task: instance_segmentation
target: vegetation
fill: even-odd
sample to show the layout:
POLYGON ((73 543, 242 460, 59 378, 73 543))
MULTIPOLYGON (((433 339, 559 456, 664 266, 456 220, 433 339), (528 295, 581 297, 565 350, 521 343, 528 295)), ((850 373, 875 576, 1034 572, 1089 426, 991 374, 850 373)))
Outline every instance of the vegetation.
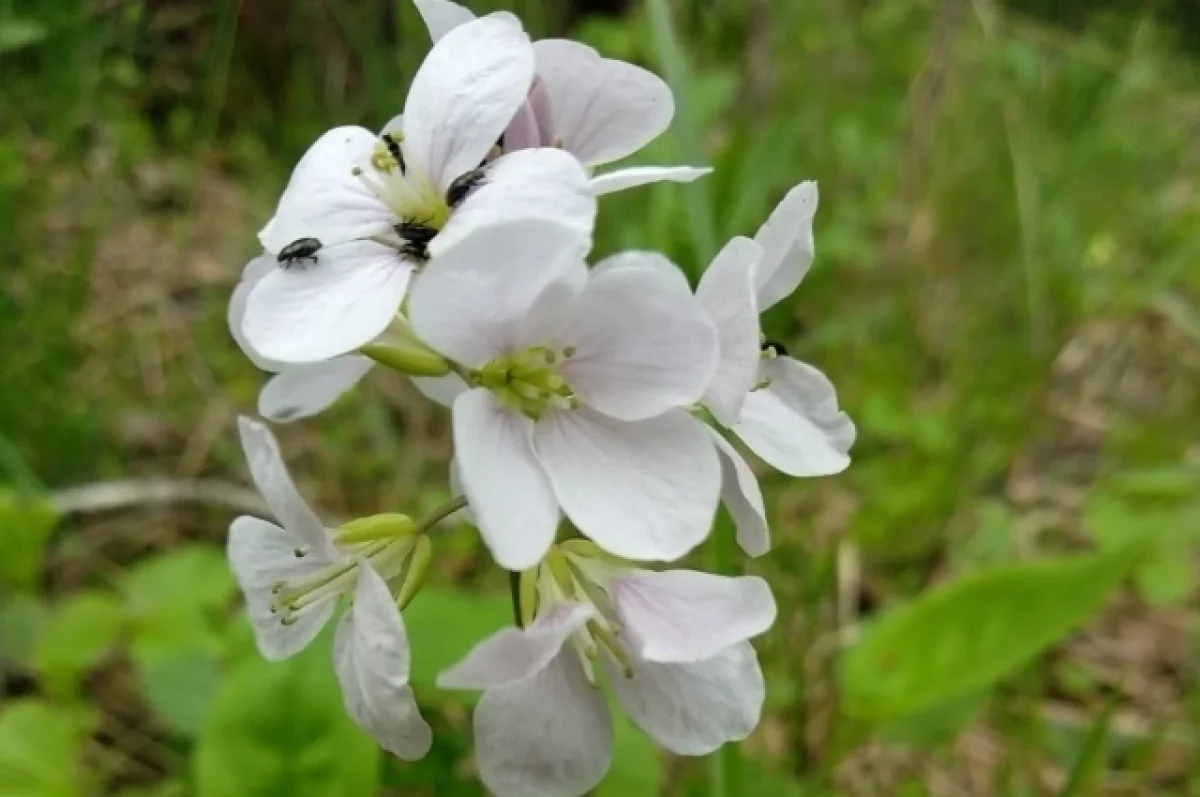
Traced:
MULTIPOLYGON (((705 565, 767 574, 782 606, 777 626, 759 644, 769 681, 767 717, 749 741, 711 763, 664 758, 628 727, 602 795, 1185 795, 1200 791, 1196 547, 1200 537, 1200 84, 1193 41, 1176 41, 1171 13, 1073 3, 1063 26, 1028 0, 1007 9, 987 0, 649 0, 606 14, 571 3, 477 1, 472 8, 511 7, 537 36, 564 32, 666 75, 678 92, 674 131, 639 156, 647 162, 711 162, 716 174, 695 186, 658 186, 603 200, 597 255, 630 246, 661 248, 695 274, 729 235, 752 232, 787 188, 805 177, 821 181, 816 263, 794 302, 771 311, 768 332, 831 376, 860 431, 851 470, 831 480, 766 482, 776 548, 765 559, 743 562, 720 529, 699 556, 705 565)), ((232 419, 252 409, 262 377, 227 337, 224 305, 295 159, 320 132, 342 122, 377 127, 395 114, 428 41, 407 0, 336 2, 141 0, 3 0, 0 4, 0 237, 6 248, 0 315, 0 797, 476 794, 466 698, 431 688, 436 671, 509 616, 507 586, 468 531, 448 531, 437 547, 434 583, 405 613, 416 652, 414 677, 437 736, 433 753, 416 766, 386 760, 344 717, 323 647, 278 666, 257 659, 221 550, 229 519, 252 505, 232 419)), ((378 372, 318 421, 278 429, 304 493, 333 517, 433 507, 445 499, 448 419, 395 376, 378 372)))

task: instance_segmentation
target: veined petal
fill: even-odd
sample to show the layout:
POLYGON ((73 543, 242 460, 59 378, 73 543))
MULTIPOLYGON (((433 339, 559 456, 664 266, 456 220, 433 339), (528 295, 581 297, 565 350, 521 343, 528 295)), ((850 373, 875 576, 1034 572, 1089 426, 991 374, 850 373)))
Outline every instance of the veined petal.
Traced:
POLYGON ((587 621, 596 616, 596 609, 589 604, 565 604, 541 615, 527 629, 511 628, 503 629, 477 645, 458 663, 438 676, 438 687, 446 689, 488 689, 509 685, 533 676, 548 666, 557 655, 569 637, 584 627, 587 621))
POLYGON ((622 420, 641 420, 659 415, 669 409, 692 404, 702 396, 711 379, 718 355, 717 332, 703 309, 681 281, 651 268, 613 268, 592 274, 573 314, 573 325, 559 337, 562 344, 576 347, 574 355, 562 365, 562 373, 583 402, 601 412, 622 420))
POLYGON ((393 319, 404 297, 413 271, 412 264, 390 247, 371 241, 358 241, 321 249, 316 255, 317 263, 298 264, 288 269, 278 268, 265 276, 249 293, 243 328, 248 343, 262 355, 286 363, 313 363, 342 355, 368 343, 381 333, 393 319))
POLYGON ((544 668, 531 677, 510 685, 486 690, 475 709, 474 722, 477 759, 483 784, 497 797, 575 797, 585 794, 599 783, 611 765, 613 753, 612 719, 601 693, 589 685, 573 652, 565 649, 544 668))
POLYGON ((658 76, 633 64, 601 57, 593 48, 561 38, 534 42, 538 75, 546 86, 553 122, 554 134, 564 148, 591 167, 623 158, 639 150, 667 129, 674 114, 674 100, 669 86, 658 76))
POLYGON ((312 552, 333 559, 335 553, 324 526, 299 494, 284 464, 275 438, 266 426, 241 415, 238 420, 240 437, 251 475, 256 487, 279 522, 303 546, 307 546, 312 552))
POLYGON ((596 196, 608 194, 634 187, 638 187, 659 182, 690 183, 713 172, 711 167, 678 166, 672 167, 642 166, 622 168, 596 175, 590 181, 591 189, 596 196))
POLYGON ((459 4, 445 0, 414 0, 414 3, 429 31, 432 41, 436 43, 454 28, 476 19, 474 13, 459 4))
POLYGON ((622 422, 584 408, 547 414, 535 425, 534 438, 537 455, 549 477, 562 510, 581 531, 610 553, 629 559, 672 561, 684 555, 707 537, 715 511, 720 484, 719 464, 702 424, 678 409, 646 421, 622 422))
POLYGON ((481 228, 507 222, 533 220, 550 221, 573 231, 585 253, 590 246, 597 206, 585 169, 572 155, 555 148, 543 147, 506 153, 484 169, 485 179, 454 210, 446 226, 430 245, 430 253, 435 257, 481 228))
POLYGON ((555 146, 552 115, 549 96, 542 80, 535 76, 529 95, 503 135, 503 147, 506 152, 510 152, 524 149, 555 146))
POLYGON ((848 452, 855 439, 855 427, 847 415, 839 410, 834 386, 819 370, 789 357, 779 357, 762 362, 760 374, 769 383, 768 387, 753 391, 747 398, 741 419, 732 429, 754 453, 777 469, 792 476, 821 476, 842 472, 850 463, 848 452))
POLYGON ((276 525, 257 518, 240 515, 230 526, 227 547, 227 554, 232 572, 244 595, 257 646, 262 656, 272 662, 286 659, 303 649, 314 639, 329 619, 337 603, 335 595, 313 605, 297 616, 295 622, 288 625, 281 624, 279 615, 272 612, 273 588, 278 582, 301 580, 331 563, 317 552, 299 558, 294 553, 304 542, 276 525))
POLYGON ((758 724, 765 695, 764 679, 753 647, 747 642, 742 642, 707 660, 693 663, 672 663, 635 662, 633 677, 626 677, 607 655, 602 655, 618 700, 632 720, 658 743, 675 754, 693 756, 706 755, 727 742, 745 739, 758 724))
POLYGON ((342 395, 354 387, 371 368, 373 362, 364 356, 348 355, 318 363, 286 368, 270 380, 260 393, 258 405, 259 414, 274 422, 288 422, 316 415, 330 406, 342 395))
POLYGON ((452 406, 456 398, 470 388, 460 375, 453 373, 440 377, 411 377, 413 384, 425 397, 438 404, 447 407, 452 406))
POLYGON ((487 390, 476 389, 460 395, 453 407, 453 430, 456 456, 463 489, 476 518, 482 537, 499 565, 513 571, 529 568, 539 562, 553 541, 558 522, 558 507, 549 481, 539 465, 530 441, 531 421, 520 414, 505 410, 487 390))
POLYGON ((530 341, 526 337, 547 314, 554 316, 570 308, 587 275, 580 239, 568 229, 542 220, 513 221, 479 230, 429 263, 414 286, 409 303, 409 319, 418 336, 440 353, 474 369, 500 355, 525 348, 530 343, 545 343, 546 339, 530 341), (554 302, 539 301, 548 293, 554 302))
POLYGON ((495 144, 527 96, 534 74, 534 54, 528 38, 512 14, 497 13, 456 26, 437 41, 414 77, 404 108, 404 146, 418 166, 443 194, 454 179, 478 167, 495 144))
POLYGON ((706 427, 716 448, 721 465, 722 475, 721 499, 735 522, 738 544, 748 556, 757 557, 763 555, 770 549, 770 540, 764 500, 755 474, 738 451, 718 432, 710 427, 706 427))
POLYGON ((811 266, 815 252, 812 225, 818 203, 817 182, 807 181, 793 188, 778 205, 757 233, 755 240, 763 247, 764 255, 759 262, 756 278, 759 311, 763 312, 794 292, 811 266))
POLYGON ((729 427, 738 420, 747 395, 756 384, 760 355, 760 329, 754 282, 755 269, 763 254, 762 247, 752 240, 737 236, 726 244, 703 275, 695 294, 718 331, 719 355, 715 372, 704 396, 704 402, 718 422, 729 427))
POLYGON ((275 255, 292 242, 305 238, 315 238, 328 246, 387 232, 395 221, 390 211, 351 171, 368 162, 378 139, 373 133, 361 127, 338 127, 322 135, 304 155, 294 170, 273 217, 258 235, 265 249, 275 255))
POLYGON ((610 592, 616 610, 627 632, 634 651, 641 659, 663 663, 701 661, 712 657, 729 647, 763 633, 773 624, 776 616, 776 605, 768 583, 757 576, 728 577, 688 570, 649 571, 632 570, 613 579, 610 592))
POLYGON ((227 311, 227 321, 231 335, 244 354, 259 368, 266 371, 276 372, 284 368, 283 364, 263 357, 248 344, 243 331, 243 325, 249 293, 260 280, 278 266, 275 256, 265 254, 251 260, 244 268, 241 279, 233 291, 227 311))
POLYGON ((409 684, 410 652, 408 640, 401 616, 383 579, 368 564, 358 564, 359 578, 353 607, 341 619, 334 641, 334 665, 342 690, 347 713, 389 752, 407 761, 419 760, 429 751, 432 741, 431 729, 422 717, 409 684))
POLYGON ((593 266, 591 272, 595 276, 617 269, 636 268, 652 270, 669 279, 673 280, 685 290, 690 292, 691 288, 686 275, 674 262, 659 252, 644 250, 627 250, 609 256, 593 266))

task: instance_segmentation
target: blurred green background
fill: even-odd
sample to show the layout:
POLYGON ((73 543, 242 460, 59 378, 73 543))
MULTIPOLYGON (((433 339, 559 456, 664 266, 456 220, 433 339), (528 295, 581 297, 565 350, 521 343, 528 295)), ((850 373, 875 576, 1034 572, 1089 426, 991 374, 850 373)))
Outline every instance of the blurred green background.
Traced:
MULTIPOLYGON (((678 93, 676 125, 637 161, 716 165, 707 182, 635 190, 602 199, 596 252, 659 247, 695 273, 729 235, 752 233, 789 186, 809 177, 821 181, 816 264, 795 298, 770 312, 767 331, 831 376, 860 431, 850 471, 809 482, 764 475, 776 546, 765 559, 742 563, 724 526, 693 564, 767 575, 782 608, 777 626, 757 644, 769 679, 765 719, 741 749, 712 763, 663 756, 628 727, 619 729, 617 765, 599 795, 912 796, 1200 794, 1196 541, 1200 535, 1200 29, 1197 4, 1031 0, 591 0, 476 0, 474 10, 515 9, 535 36, 568 35, 665 74, 678 93)), ((436 670, 508 618, 507 584, 466 529, 439 537, 434 582, 405 613, 415 647, 414 679, 437 738, 430 757, 415 766, 387 761, 343 716, 324 640, 288 665, 259 662, 222 557, 225 528, 236 512, 255 511, 233 425, 264 381, 227 336, 224 304, 296 159, 325 128, 352 122, 375 129, 397 112, 428 37, 407 0, 0 0, 0 616, 0 797, 481 794, 470 757, 469 704, 430 685, 436 670)), ((446 498, 447 415, 415 395, 403 378, 376 370, 361 388, 315 421, 277 429, 303 492, 331 517, 428 508, 446 498)))

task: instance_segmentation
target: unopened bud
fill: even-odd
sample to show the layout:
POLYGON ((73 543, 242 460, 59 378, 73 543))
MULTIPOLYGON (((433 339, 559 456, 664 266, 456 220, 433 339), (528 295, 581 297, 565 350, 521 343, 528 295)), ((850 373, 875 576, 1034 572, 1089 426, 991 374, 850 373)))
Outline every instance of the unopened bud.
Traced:
POLYGON ((373 343, 363 347, 361 353, 380 364, 407 375, 433 377, 444 376, 452 372, 449 362, 432 350, 418 345, 397 345, 381 343, 373 343))
POLYGON ((413 536, 417 531, 417 523, 407 515, 395 513, 387 513, 353 520, 340 527, 335 535, 335 542, 342 546, 413 536))
POLYGON ((416 539, 408 564, 405 579, 397 596, 396 602, 399 609, 404 610, 424 584, 432 558, 432 544, 429 536, 423 535, 416 539))
POLYGON ((538 595, 537 575, 538 569, 537 567, 521 571, 519 585, 520 619, 522 628, 529 628, 534 621, 536 615, 538 595))

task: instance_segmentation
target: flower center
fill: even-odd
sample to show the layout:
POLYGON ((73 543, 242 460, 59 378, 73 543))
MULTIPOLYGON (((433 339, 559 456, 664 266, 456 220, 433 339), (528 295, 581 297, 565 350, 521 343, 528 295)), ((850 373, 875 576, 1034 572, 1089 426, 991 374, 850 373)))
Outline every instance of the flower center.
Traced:
POLYGON ((503 405, 519 412, 536 421, 549 409, 575 409, 579 403, 573 391, 559 370, 561 363, 574 355, 574 347, 568 347, 558 352, 546 346, 535 346, 521 352, 494 359, 476 373, 477 382, 492 391, 503 405))
POLYGON ((446 224, 451 214, 451 205, 420 167, 405 155, 402 133, 383 133, 371 156, 369 168, 354 167, 353 173, 373 195, 388 207, 399 221, 393 228, 400 243, 391 242, 400 252, 422 261, 428 258, 426 247, 446 224))
MULTIPOLYGON (((327 598, 353 593, 358 583, 358 561, 368 560, 375 569, 384 572, 398 568, 414 549, 415 541, 409 538, 379 540, 349 549, 346 560, 328 565, 296 581, 281 581, 272 586, 271 612, 277 616, 282 625, 292 625, 307 611, 327 598)), ((296 551, 297 559, 309 555, 305 549, 299 547, 296 551)))

